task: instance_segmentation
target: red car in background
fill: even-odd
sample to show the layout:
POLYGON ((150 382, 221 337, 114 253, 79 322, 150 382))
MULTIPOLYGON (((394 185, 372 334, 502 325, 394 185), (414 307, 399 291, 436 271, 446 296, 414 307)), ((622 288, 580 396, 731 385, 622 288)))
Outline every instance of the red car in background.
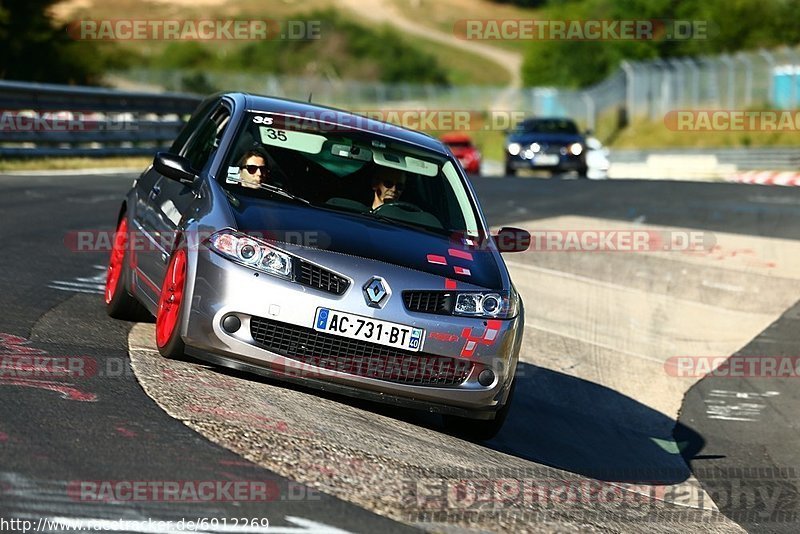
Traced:
POLYGON ((467 173, 472 174, 480 174, 481 158, 481 153, 467 134, 459 133, 449 133, 440 137, 441 141, 446 144, 453 154, 460 162, 467 173))

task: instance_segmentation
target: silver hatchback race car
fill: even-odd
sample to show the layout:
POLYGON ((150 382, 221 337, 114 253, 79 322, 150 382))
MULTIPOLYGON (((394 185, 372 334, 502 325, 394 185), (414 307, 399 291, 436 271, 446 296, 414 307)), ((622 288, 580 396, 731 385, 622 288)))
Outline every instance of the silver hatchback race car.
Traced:
POLYGON ((120 209, 104 297, 110 316, 131 320, 144 311, 156 316, 156 344, 163 357, 180 358, 185 354, 210 362, 344 394, 441 413, 449 429, 476 439, 487 439, 499 431, 510 405, 524 324, 523 306, 499 252, 525 251, 531 238, 527 232, 509 227, 491 236, 472 187, 446 146, 426 135, 335 109, 286 100, 235 93, 211 96, 201 104, 168 152, 157 154, 152 165, 135 181, 120 209))

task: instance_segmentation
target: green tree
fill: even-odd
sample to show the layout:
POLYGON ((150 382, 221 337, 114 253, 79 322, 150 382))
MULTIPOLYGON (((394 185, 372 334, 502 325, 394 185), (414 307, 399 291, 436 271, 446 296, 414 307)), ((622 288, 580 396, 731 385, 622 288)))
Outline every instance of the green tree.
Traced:
POLYGON ((674 20, 692 22, 702 32, 687 39, 666 39, 663 34, 649 40, 572 41, 567 40, 533 41, 527 46, 523 68, 523 80, 526 85, 554 85, 570 87, 583 87, 599 82, 615 70, 623 59, 634 60, 727 53, 764 47, 769 48, 784 44, 792 45, 800 42, 800 26, 796 23, 800 7, 800 0, 707 0, 703 2, 692 0, 572 0, 557 4, 549 4, 542 12, 541 20, 585 21, 590 20, 642 20, 665 21, 668 28, 674 20))
POLYGON ((75 41, 68 35, 66 27, 56 27, 47 14, 48 10, 57 0, 3 0, 0 11, 0 78, 29 81, 76 84, 88 84, 97 83, 109 58, 108 54, 99 52, 97 43, 75 41))

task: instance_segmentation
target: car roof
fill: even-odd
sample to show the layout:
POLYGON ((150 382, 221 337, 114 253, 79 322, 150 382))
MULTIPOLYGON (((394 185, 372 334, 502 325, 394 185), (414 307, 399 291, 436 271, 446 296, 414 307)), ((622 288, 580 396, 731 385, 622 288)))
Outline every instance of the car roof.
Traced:
POLYGON ((572 118, 563 116, 535 116, 533 117, 528 117, 522 120, 521 124, 529 123, 546 122, 566 122, 576 124, 576 123, 572 118))
POLYGON ((271 112, 295 115, 306 118, 325 119, 324 112, 336 112, 336 116, 343 125, 354 130, 368 131, 384 137, 409 143, 431 150, 443 155, 448 155, 447 151, 442 143, 436 139, 426 134, 389 123, 372 119, 346 110, 288 99, 243 93, 225 93, 224 96, 231 98, 239 105, 250 111, 256 111, 271 112))

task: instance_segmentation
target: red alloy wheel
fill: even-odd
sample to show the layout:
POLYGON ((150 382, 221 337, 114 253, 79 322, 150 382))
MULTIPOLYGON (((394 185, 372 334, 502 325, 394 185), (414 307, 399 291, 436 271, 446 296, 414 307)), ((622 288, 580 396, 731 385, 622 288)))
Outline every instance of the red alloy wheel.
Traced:
POLYGON ((186 251, 181 249, 174 253, 170 261, 161 291, 156 322, 156 341, 158 346, 162 348, 168 344, 178 323, 183 296, 186 271, 186 251))
POLYGON ((127 243, 127 219, 124 215, 119 224, 114 237, 114 241, 108 266, 105 290, 105 299, 106 305, 110 303, 117 291, 124 260, 127 243))

